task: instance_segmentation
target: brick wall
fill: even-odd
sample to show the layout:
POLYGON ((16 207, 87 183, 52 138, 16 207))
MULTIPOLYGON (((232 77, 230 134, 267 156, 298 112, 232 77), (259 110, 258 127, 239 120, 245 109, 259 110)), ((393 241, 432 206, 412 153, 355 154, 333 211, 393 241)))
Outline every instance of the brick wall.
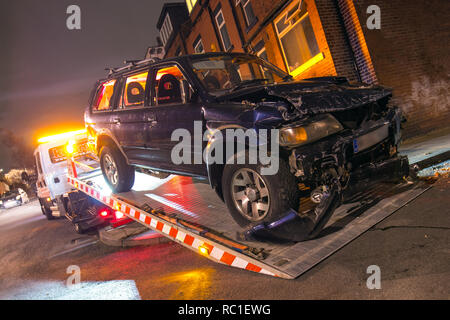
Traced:
POLYGON ((405 127, 404 136, 410 137, 425 133, 440 128, 450 126, 450 96, 449 92, 450 82, 450 56, 449 52, 450 22, 448 15, 450 11, 450 1, 431 0, 425 1, 395 0, 357 0, 355 5, 373 62, 378 80, 382 84, 393 88, 396 99, 406 114, 408 121, 405 127), (365 24, 368 16, 366 12, 368 5, 378 5, 381 10, 381 30, 369 30, 365 24))
POLYGON ((345 30, 343 19, 340 18, 338 6, 336 1, 324 0, 316 0, 315 3, 319 14, 323 29, 334 63, 336 69, 336 73, 340 76, 345 76, 351 81, 356 81, 360 80, 358 74, 355 63, 351 46, 345 30))
MULTIPOLYGON (((309 14, 320 51, 326 57, 299 75, 297 79, 319 76, 333 75, 346 76, 352 81, 360 80, 370 83, 379 83, 393 88, 396 101, 403 110, 408 120, 404 132, 405 137, 410 137, 450 125, 450 96, 448 90, 450 83, 450 60, 448 40, 450 36, 450 19, 446 16, 450 9, 450 1, 433 0, 423 1, 397 0, 304 0, 307 4, 309 14), (376 4, 381 8, 381 30, 369 30, 366 25, 368 6, 376 4)), ((193 43, 200 34, 206 51, 220 51, 219 40, 207 7, 213 12, 220 2, 229 34, 234 47, 233 51, 243 51, 242 42, 250 44, 249 50, 263 39, 269 60, 283 70, 287 69, 273 22, 261 27, 263 20, 273 13, 273 20, 278 17, 283 7, 292 2, 284 0, 251 0, 253 10, 258 19, 258 23, 248 30, 240 6, 234 7, 235 0, 203 0, 203 11, 198 4, 190 16, 192 20, 199 15, 198 21, 190 25, 186 37, 187 53, 193 53, 193 43), (240 36, 235 20, 235 16, 243 32, 240 36)), ((173 55, 182 42, 178 37, 167 56, 173 55)))

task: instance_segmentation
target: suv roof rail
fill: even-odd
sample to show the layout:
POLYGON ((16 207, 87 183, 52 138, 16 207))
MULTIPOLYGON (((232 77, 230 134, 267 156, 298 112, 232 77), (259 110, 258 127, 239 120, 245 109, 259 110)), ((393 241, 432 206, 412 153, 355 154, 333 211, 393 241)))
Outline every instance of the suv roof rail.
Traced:
POLYGON ((105 68, 106 71, 110 71, 109 72, 108 76, 118 72, 131 69, 134 66, 147 64, 154 63, 161 60, 161 59, 154 57, 156 58, 150 58, 142 60, 124 60, 125 66, 118 68, 105 68))

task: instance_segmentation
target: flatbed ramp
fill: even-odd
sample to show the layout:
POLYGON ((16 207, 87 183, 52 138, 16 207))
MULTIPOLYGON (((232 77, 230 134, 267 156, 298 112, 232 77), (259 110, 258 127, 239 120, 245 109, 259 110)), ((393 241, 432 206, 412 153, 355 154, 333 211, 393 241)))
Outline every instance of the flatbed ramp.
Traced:
POLYGON ((380 183, 356 194, 337 209, 328 223, 316 239, 297 243, 268 240, 241 240, 237 233, 244 231, 230 216, 225 205, 206 182, 188 177, 170 176, 165 179, 160 179, 136 172, 136 180, 132 191, 119 194, 111 194, 99 170, 68 180, 73 186, 152 229, 193 250, 201 252, 210 259, 220 263, 257 272, 289 279, 294 279, 311 268, 408 203, 427 190, 430 186, 423 182, 395 184, 386 184, 380 183), (177 219, 193 224, 188 227, 184 224, 177 223, 177 219), (166 218, 159 216, 156 212, 164 212, 166 218), (242 246, 252 249, 243 251, 242 246), (191 226, 201 226, 201 229, 191 226))

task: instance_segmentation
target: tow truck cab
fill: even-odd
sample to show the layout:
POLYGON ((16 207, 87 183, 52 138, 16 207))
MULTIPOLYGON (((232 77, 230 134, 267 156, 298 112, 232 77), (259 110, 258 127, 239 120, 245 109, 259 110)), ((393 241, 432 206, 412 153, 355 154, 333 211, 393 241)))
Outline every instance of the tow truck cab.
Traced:
POLYGON ((72 189, 67 181, 67 171, 68 173, 67 163, 66 148, 79 148, 78 153, 83 154, 83 149, 86 144, 87 138, 85 130, 75 131, 39 139, 39 145, 34 152, 34 157, 38 175, 36 184, 37 194, 43 214, 49 219, 55 216, 60 216, 57 200, 72 189))

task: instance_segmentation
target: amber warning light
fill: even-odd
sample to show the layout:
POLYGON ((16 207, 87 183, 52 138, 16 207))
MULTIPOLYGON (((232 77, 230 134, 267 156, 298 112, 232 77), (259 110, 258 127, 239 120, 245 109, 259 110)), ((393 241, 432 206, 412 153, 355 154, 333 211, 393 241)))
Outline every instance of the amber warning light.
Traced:
POLYGON ((40 138, 39 140, 38 138, 38 143, 44 143, 58 140, 63 139, 67 139, 77 135, 86 133, 86 129, 83 129, 79 130, 67 132, 66 132, 54 135, 40 138))

